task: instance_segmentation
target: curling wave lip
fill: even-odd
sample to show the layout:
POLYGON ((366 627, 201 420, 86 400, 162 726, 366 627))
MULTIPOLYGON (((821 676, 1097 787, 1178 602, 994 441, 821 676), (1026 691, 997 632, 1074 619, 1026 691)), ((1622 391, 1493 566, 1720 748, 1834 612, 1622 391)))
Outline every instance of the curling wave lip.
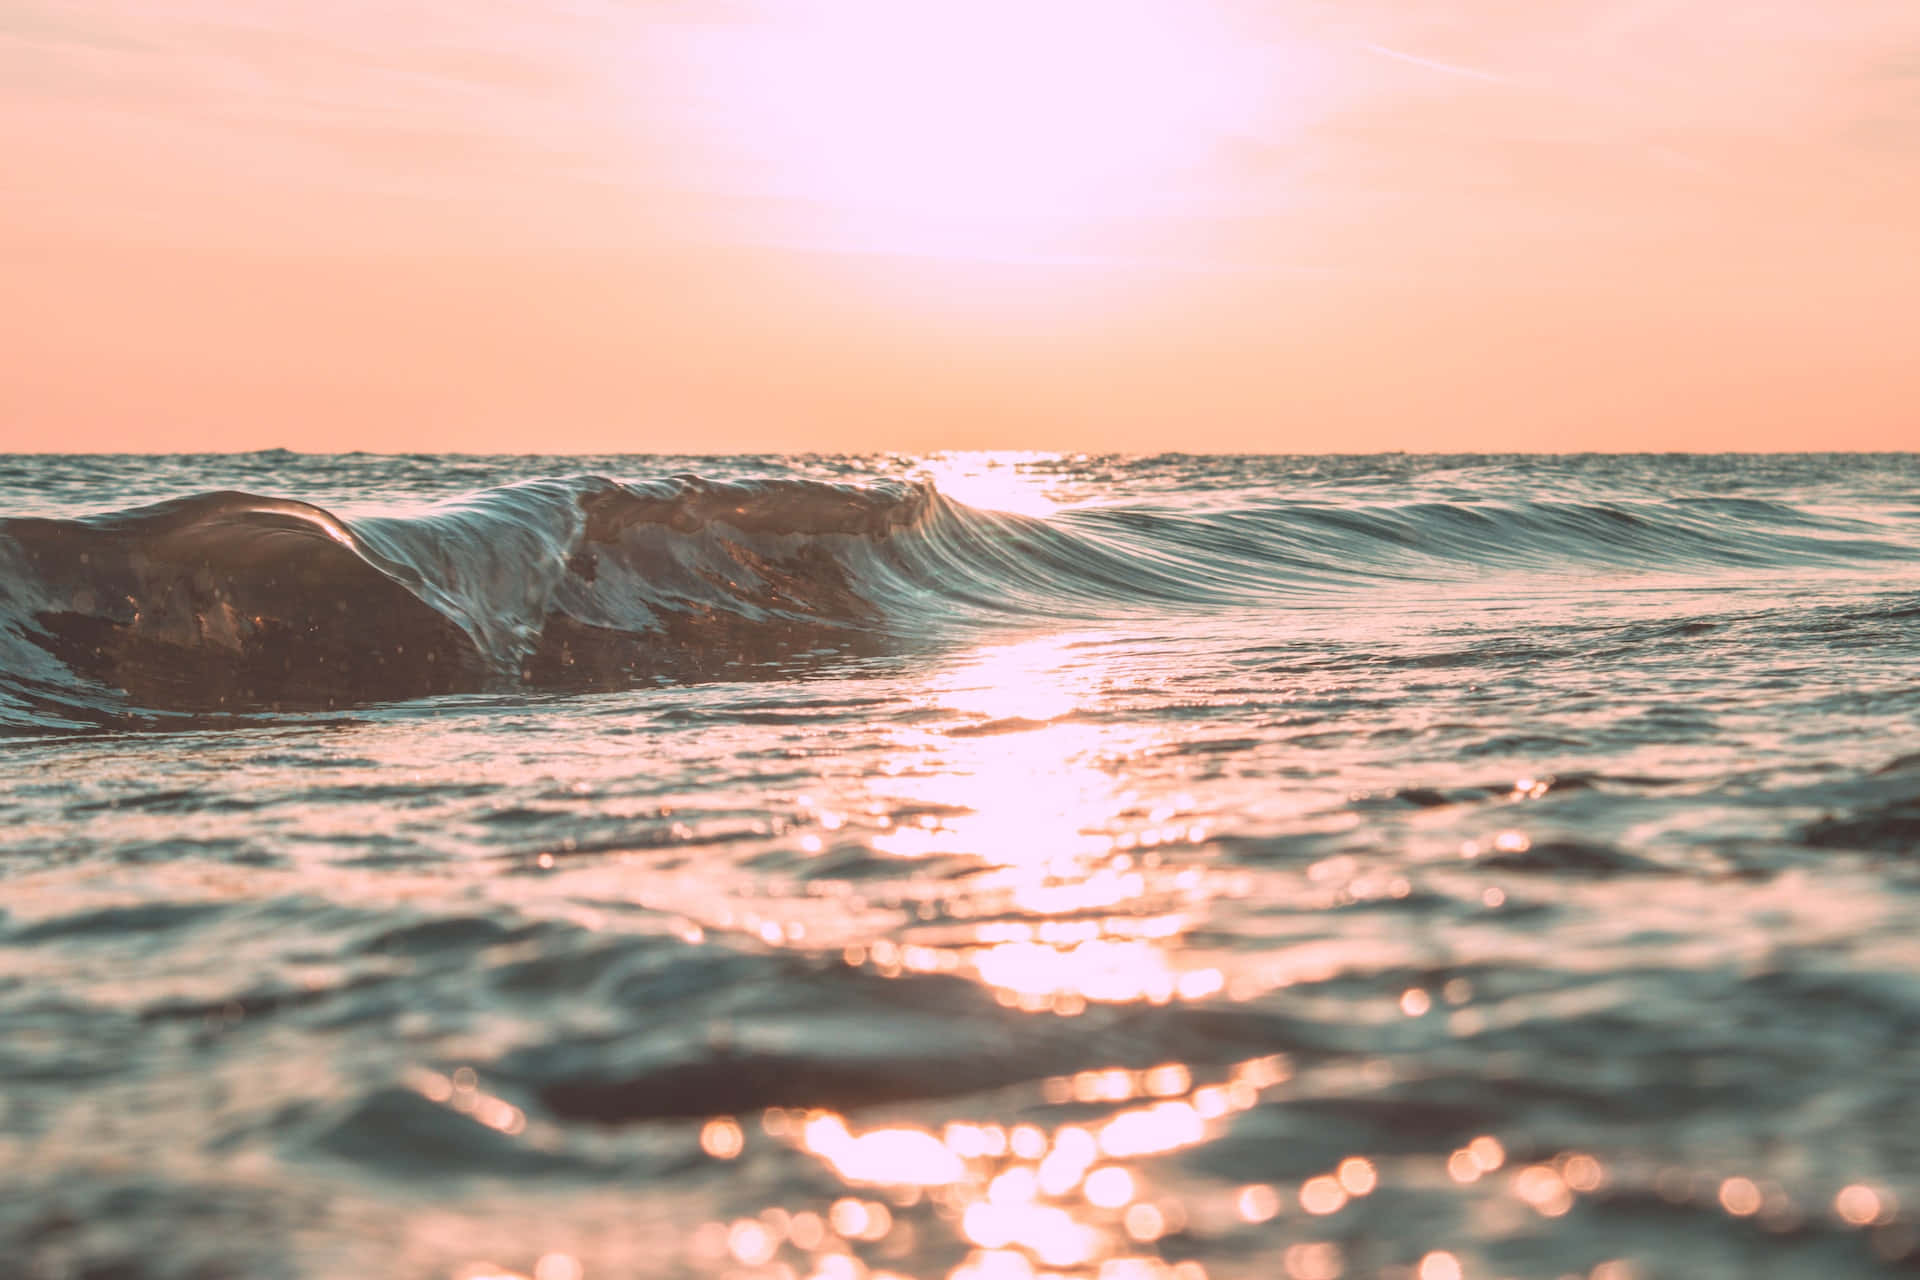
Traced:
POLYGON ((323 709, 432 695, 517 688, 612 689, 660 683, 778 677, 836 658, 876 656, 949 639, 957 628, 1043 626, 1296 604, 1325 594, 1516 573, 1661 569, 1695 572, 1910 561, 1914 553, 1881 528, 1772 503, 1730 499, 1335 502, 1275 492, 1215 508, 1173 509, 1149 501, 1064 508, 1045 518, 965 506, 925 479, 840 483, 781 475, 725 481, 684 474, 622 483, 594 475, 522 481, 407 513, 341 517, 315 504, 223 490, 81 519, 0 518, 0 692, 7 728, 112 726, 148 712, 211 713, 323 709))

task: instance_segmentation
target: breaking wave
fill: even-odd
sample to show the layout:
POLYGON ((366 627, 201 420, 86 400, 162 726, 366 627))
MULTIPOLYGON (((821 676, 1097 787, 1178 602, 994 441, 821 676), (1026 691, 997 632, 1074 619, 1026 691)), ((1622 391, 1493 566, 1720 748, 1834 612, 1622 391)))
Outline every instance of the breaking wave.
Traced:
POLYGON ((1917 559, 1909 531, 1750 498, 1700 498, 1660 501, 1352 504, 1268 498, 1218 508, 1157 504, 1066 509, 1045 520, 966 508, 924 483, 839 484, 788 477, 726 482, 685 475, 631 484, 589 476, 528 481, 407 514, 343 518, 309 503, 221 490, 84 519, 0 519, 0 731, 30 732, 124 724, 143 715, 321 709, 377 701, 512 687, 603 688, 776 673, 798 658, 881 653, 992 620, 1052 620, 1282 605, 1389 582, 1446 581, 1499 572, 1674 572, 1839 567, 1917 559))

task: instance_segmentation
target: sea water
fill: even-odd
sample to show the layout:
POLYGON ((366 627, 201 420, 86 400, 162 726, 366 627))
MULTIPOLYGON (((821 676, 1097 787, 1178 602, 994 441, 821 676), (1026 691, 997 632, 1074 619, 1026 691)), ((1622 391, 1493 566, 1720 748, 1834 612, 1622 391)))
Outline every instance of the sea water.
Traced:
POLYGON ((841 1280, 1876 1276, 1920 1262, 1920 457, 382 457, 0 457, 0 1275, 11 1277, 752 1277, 841 1280))

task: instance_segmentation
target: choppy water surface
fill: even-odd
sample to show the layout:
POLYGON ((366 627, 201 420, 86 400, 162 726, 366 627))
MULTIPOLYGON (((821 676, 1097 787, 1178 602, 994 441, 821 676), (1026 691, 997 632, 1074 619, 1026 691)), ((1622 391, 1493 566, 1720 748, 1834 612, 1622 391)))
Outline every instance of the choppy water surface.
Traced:
POLYGON ((0 1273, 25 1277, 900 1277, 912 1280, 1868 1276, 1920 1266, 1920 458, 325 458, 278 454, 208 458, 0 458, 0 1273))

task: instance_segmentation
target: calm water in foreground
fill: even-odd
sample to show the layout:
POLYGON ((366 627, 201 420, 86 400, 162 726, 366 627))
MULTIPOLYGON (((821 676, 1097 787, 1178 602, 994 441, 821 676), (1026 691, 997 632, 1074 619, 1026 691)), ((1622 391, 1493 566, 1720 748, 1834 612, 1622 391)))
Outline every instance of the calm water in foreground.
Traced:
POLYGON ((169 459, 0 457, 0 1274, 9 1277, 738 1277, 906 1280, 1876 1276, 1920 1266, 1920 458, 405 458, 268 455, 169 459))

